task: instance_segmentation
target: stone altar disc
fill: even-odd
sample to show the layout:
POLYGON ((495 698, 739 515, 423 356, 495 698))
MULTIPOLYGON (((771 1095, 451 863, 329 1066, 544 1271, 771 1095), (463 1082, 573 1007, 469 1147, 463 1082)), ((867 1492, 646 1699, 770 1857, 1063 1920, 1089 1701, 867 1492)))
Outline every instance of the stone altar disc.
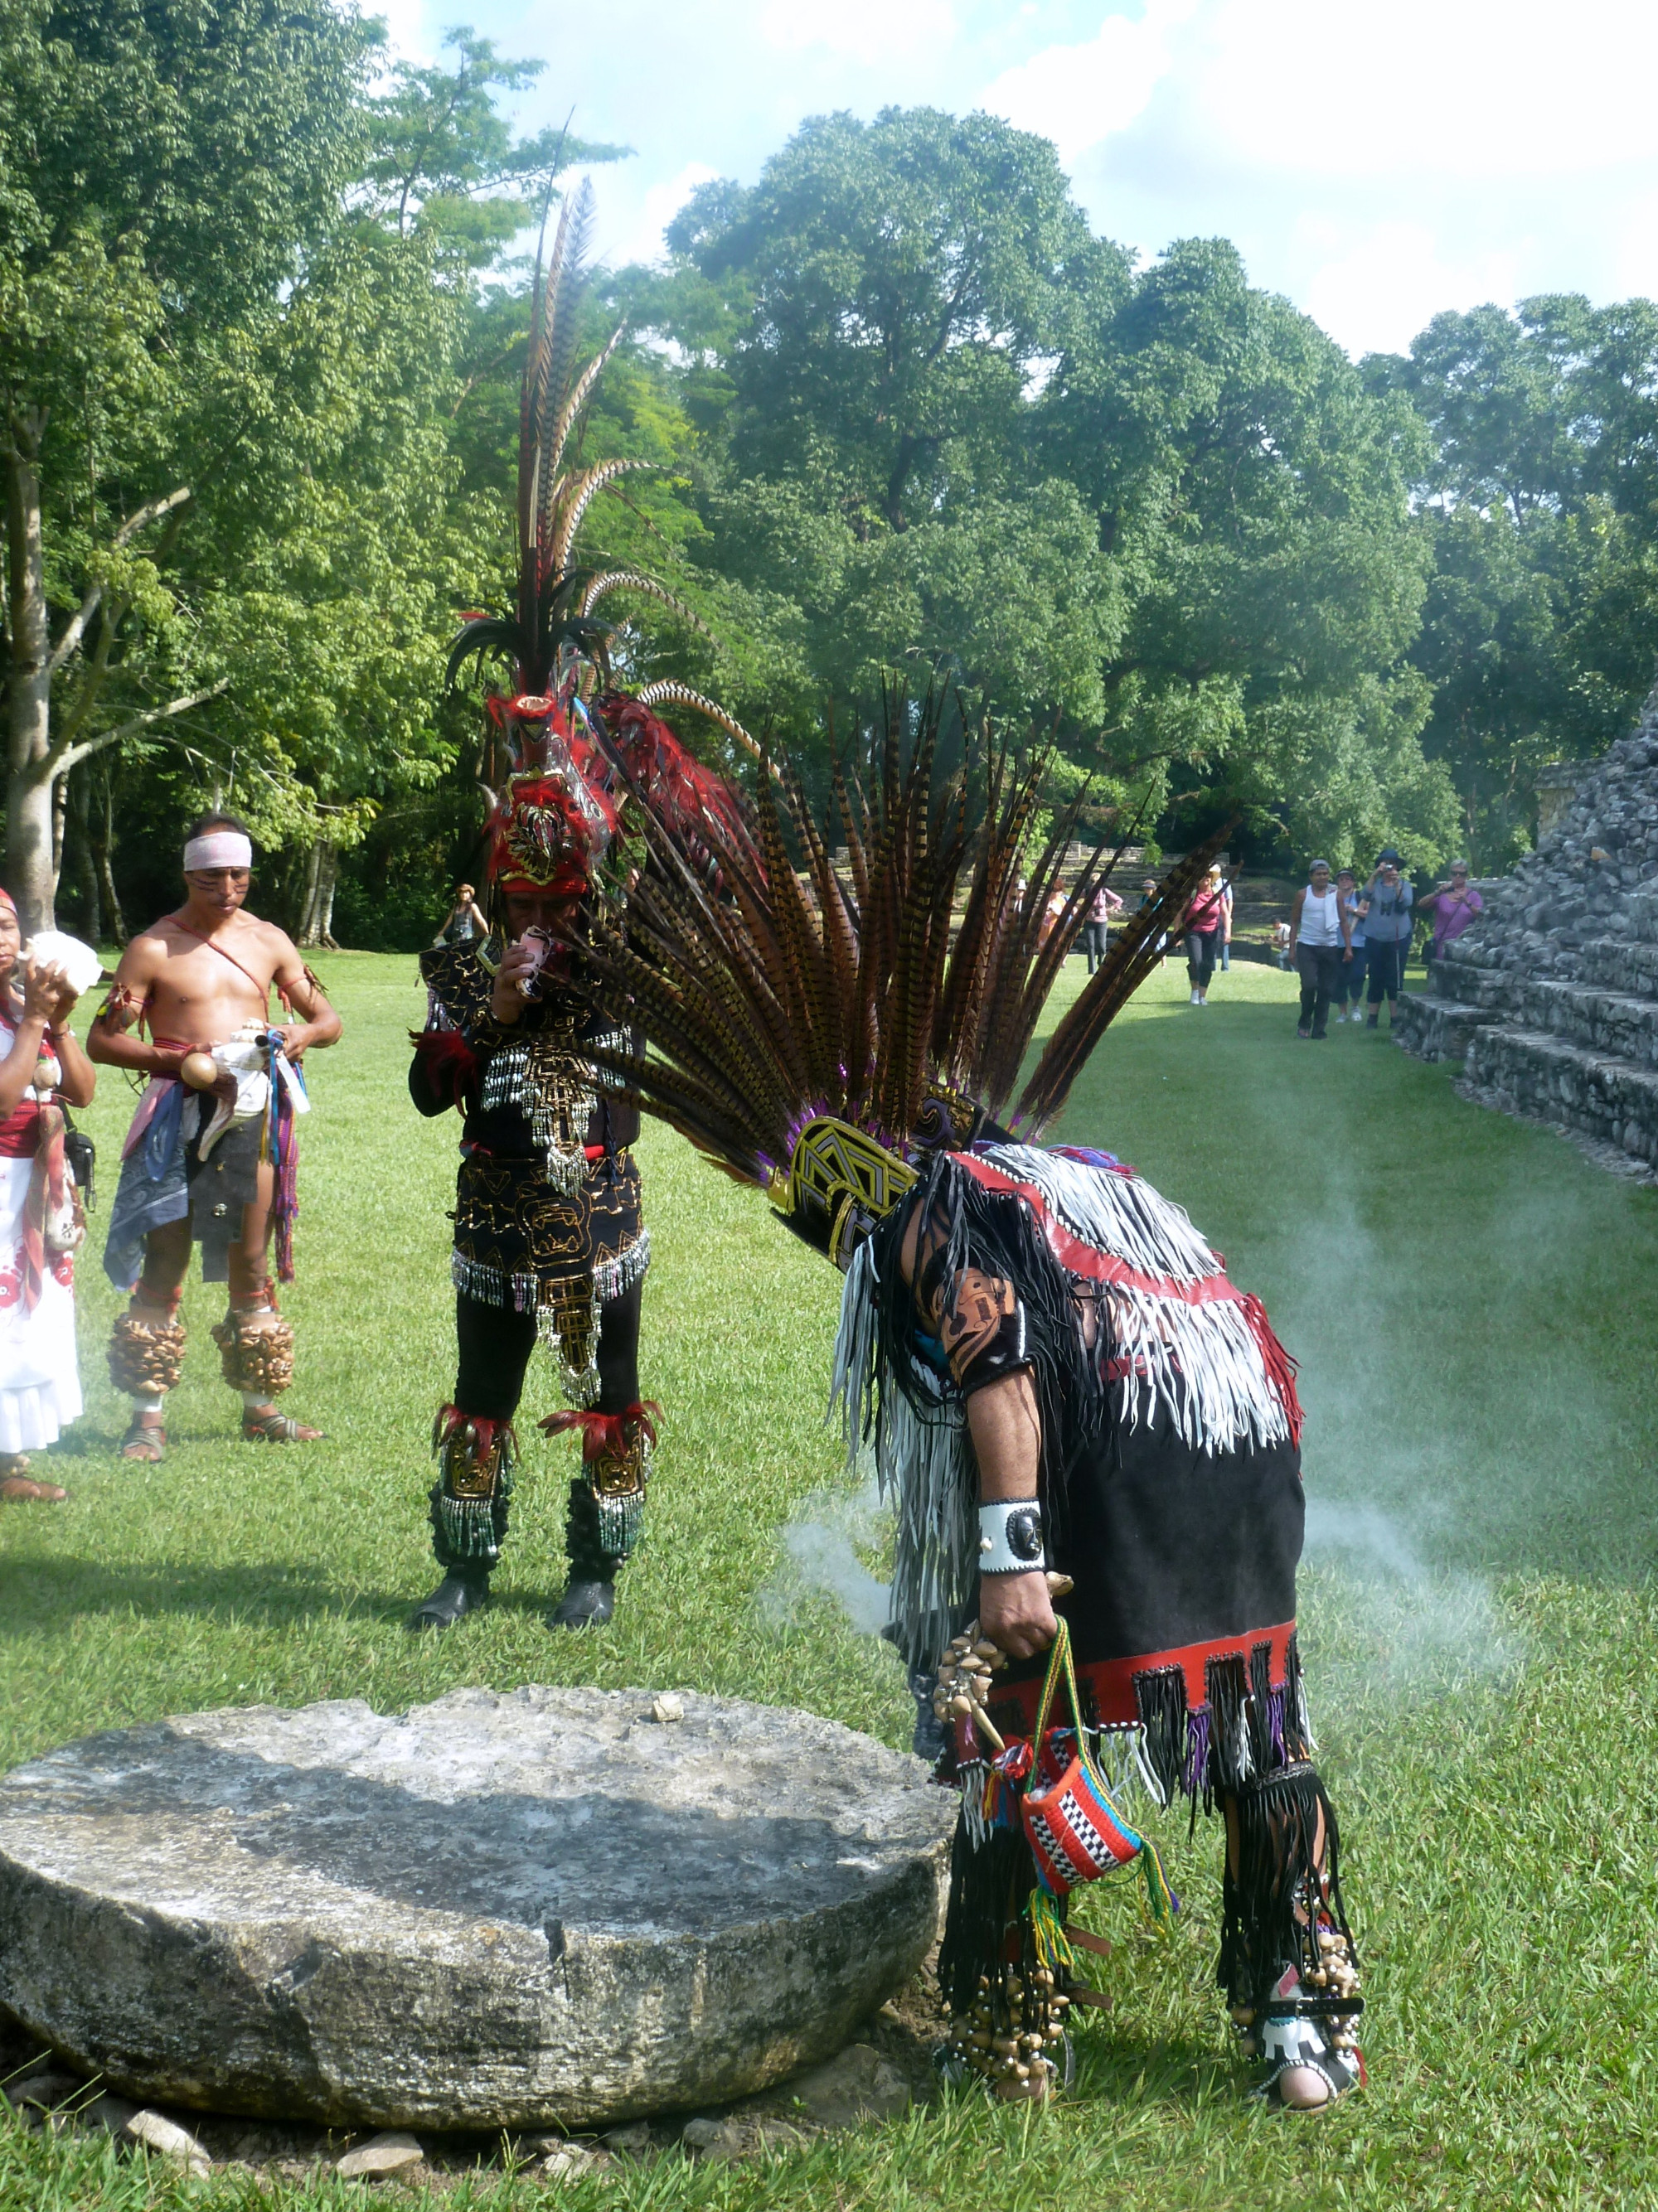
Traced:
POLYGON ((0 1778, 0 1997, 29 2029, 129 2095, 209 2109, 357 2126, 586 2126, 741 2096, 826 2057, 917 1968, 937 1928, 954 1796, 930 1786, 923 1764, 810 1714, 686 1693, 680 1721, 652 1719, 653 1693, 530 1686, 508 1695, 465 1689, 393 1718, 357 1700, 212 1711, 85 1738, 0 1778))

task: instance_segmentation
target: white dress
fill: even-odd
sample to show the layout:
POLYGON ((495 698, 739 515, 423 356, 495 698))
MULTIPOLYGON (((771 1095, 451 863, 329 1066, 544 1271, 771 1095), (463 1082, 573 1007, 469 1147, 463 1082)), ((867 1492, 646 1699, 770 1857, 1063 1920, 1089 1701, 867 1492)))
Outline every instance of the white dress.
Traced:
MULTIPOLYGON (((0 1456, 38 1450, 57 1441, 62 1427, 83 1411, 76 1341, 73 1286, 74 1253, 48 1254, 40 1297, 32 1311, 25 1309, 23 1235, 26 1203, 35 1159, 0 1158, 0 1456)), ((10 1056, 15 1039, 15 1027, 0 1011, 0 1061, 10 1056)), ((61 1079, 55 1060, 47 1060, 53 1079, 61 1079)), ((40 1097, 31 1087, 25 1098, 40 1097)))

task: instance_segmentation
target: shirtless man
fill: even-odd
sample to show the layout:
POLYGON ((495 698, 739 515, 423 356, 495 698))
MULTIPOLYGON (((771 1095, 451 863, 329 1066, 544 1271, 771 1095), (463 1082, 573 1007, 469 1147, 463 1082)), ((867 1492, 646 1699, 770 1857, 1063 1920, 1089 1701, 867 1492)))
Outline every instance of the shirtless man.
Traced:
POLYGON ((126 1144, 104 1261, 111 1281, 132 1294, 127 1312, 118 1318, 108 1355, 112 1380, 136 1401, 121 1455, 151 1463, 165 1456, 164 1395, 180 1379, 185 1337, 178 1314, 192 1240, 203 1244, 203 1280, 229 1282, 229 1311, 212 1333, 222 1351, 224 1381, 241 1393, 243 1438, 277 1443, 317 1440, 322 1432, 281 1415, 272 1400, 291 1378, 293 1329, 279 1315, 267 1261, 274 1226, 280 1279, 291 1280, 295 1068, 308 1048, 329 1046, 340 1036, 340 1020, 286 934, 246 912, 253 848, 244 823, 214 811, 193 824, 184 850, 185 906, 130 941, 87 1042, 90 1059, 149 1076, 126 1144), (242 1073, 212 1060, 213 1048, 261 1039, 242 1073), (269 994, 273 984, 293 1020, 269 1024, 269 994))

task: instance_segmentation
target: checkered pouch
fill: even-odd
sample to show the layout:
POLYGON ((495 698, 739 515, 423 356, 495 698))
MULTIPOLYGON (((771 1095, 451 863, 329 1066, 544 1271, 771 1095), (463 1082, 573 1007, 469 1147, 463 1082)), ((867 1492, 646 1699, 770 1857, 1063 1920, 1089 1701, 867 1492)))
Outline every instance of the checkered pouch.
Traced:
POLYGON ((1021 1806, 1023 1825, 1042 1882, 1056 1897, 1064 1897, 1074 1887, 1143 1857, 1149 1898, 1155 1917, 1161 1919, 1176 1908, 1154 1847, 1125 1821, 1112 1802, 1104 1781, 1088 1753, 1067 1624, 1062 1618, 1051 1650, 1032 1741, 1036 1761, 1021 1806), (1045 1789, 1034 1788, 1052 1705, 1061 1680, 1068 1692, 1077 1748, 1055 1782, 1045 1789))

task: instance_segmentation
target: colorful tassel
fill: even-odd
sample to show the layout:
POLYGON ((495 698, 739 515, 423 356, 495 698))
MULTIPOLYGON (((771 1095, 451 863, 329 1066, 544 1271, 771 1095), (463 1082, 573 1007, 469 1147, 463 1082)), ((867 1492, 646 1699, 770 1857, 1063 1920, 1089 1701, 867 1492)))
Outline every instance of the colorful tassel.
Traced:
POLYGON ((1167 1880, 1158 1848, 1150 1839, 1143 1838, 1140 1855, 1149 1915, 1155 1924, 1167 1927, 1181 1909, 1180 1902, 1167 1880))
POLYGON ((1050 1969, 1063 1968, 1069 1972, 1076 1971, 1076 1960, 1055 1898, 1046 1886, 1039 1883, 1028 1900, 1028 1917, 1035 1956, 1039 1965, 1050 1969))

